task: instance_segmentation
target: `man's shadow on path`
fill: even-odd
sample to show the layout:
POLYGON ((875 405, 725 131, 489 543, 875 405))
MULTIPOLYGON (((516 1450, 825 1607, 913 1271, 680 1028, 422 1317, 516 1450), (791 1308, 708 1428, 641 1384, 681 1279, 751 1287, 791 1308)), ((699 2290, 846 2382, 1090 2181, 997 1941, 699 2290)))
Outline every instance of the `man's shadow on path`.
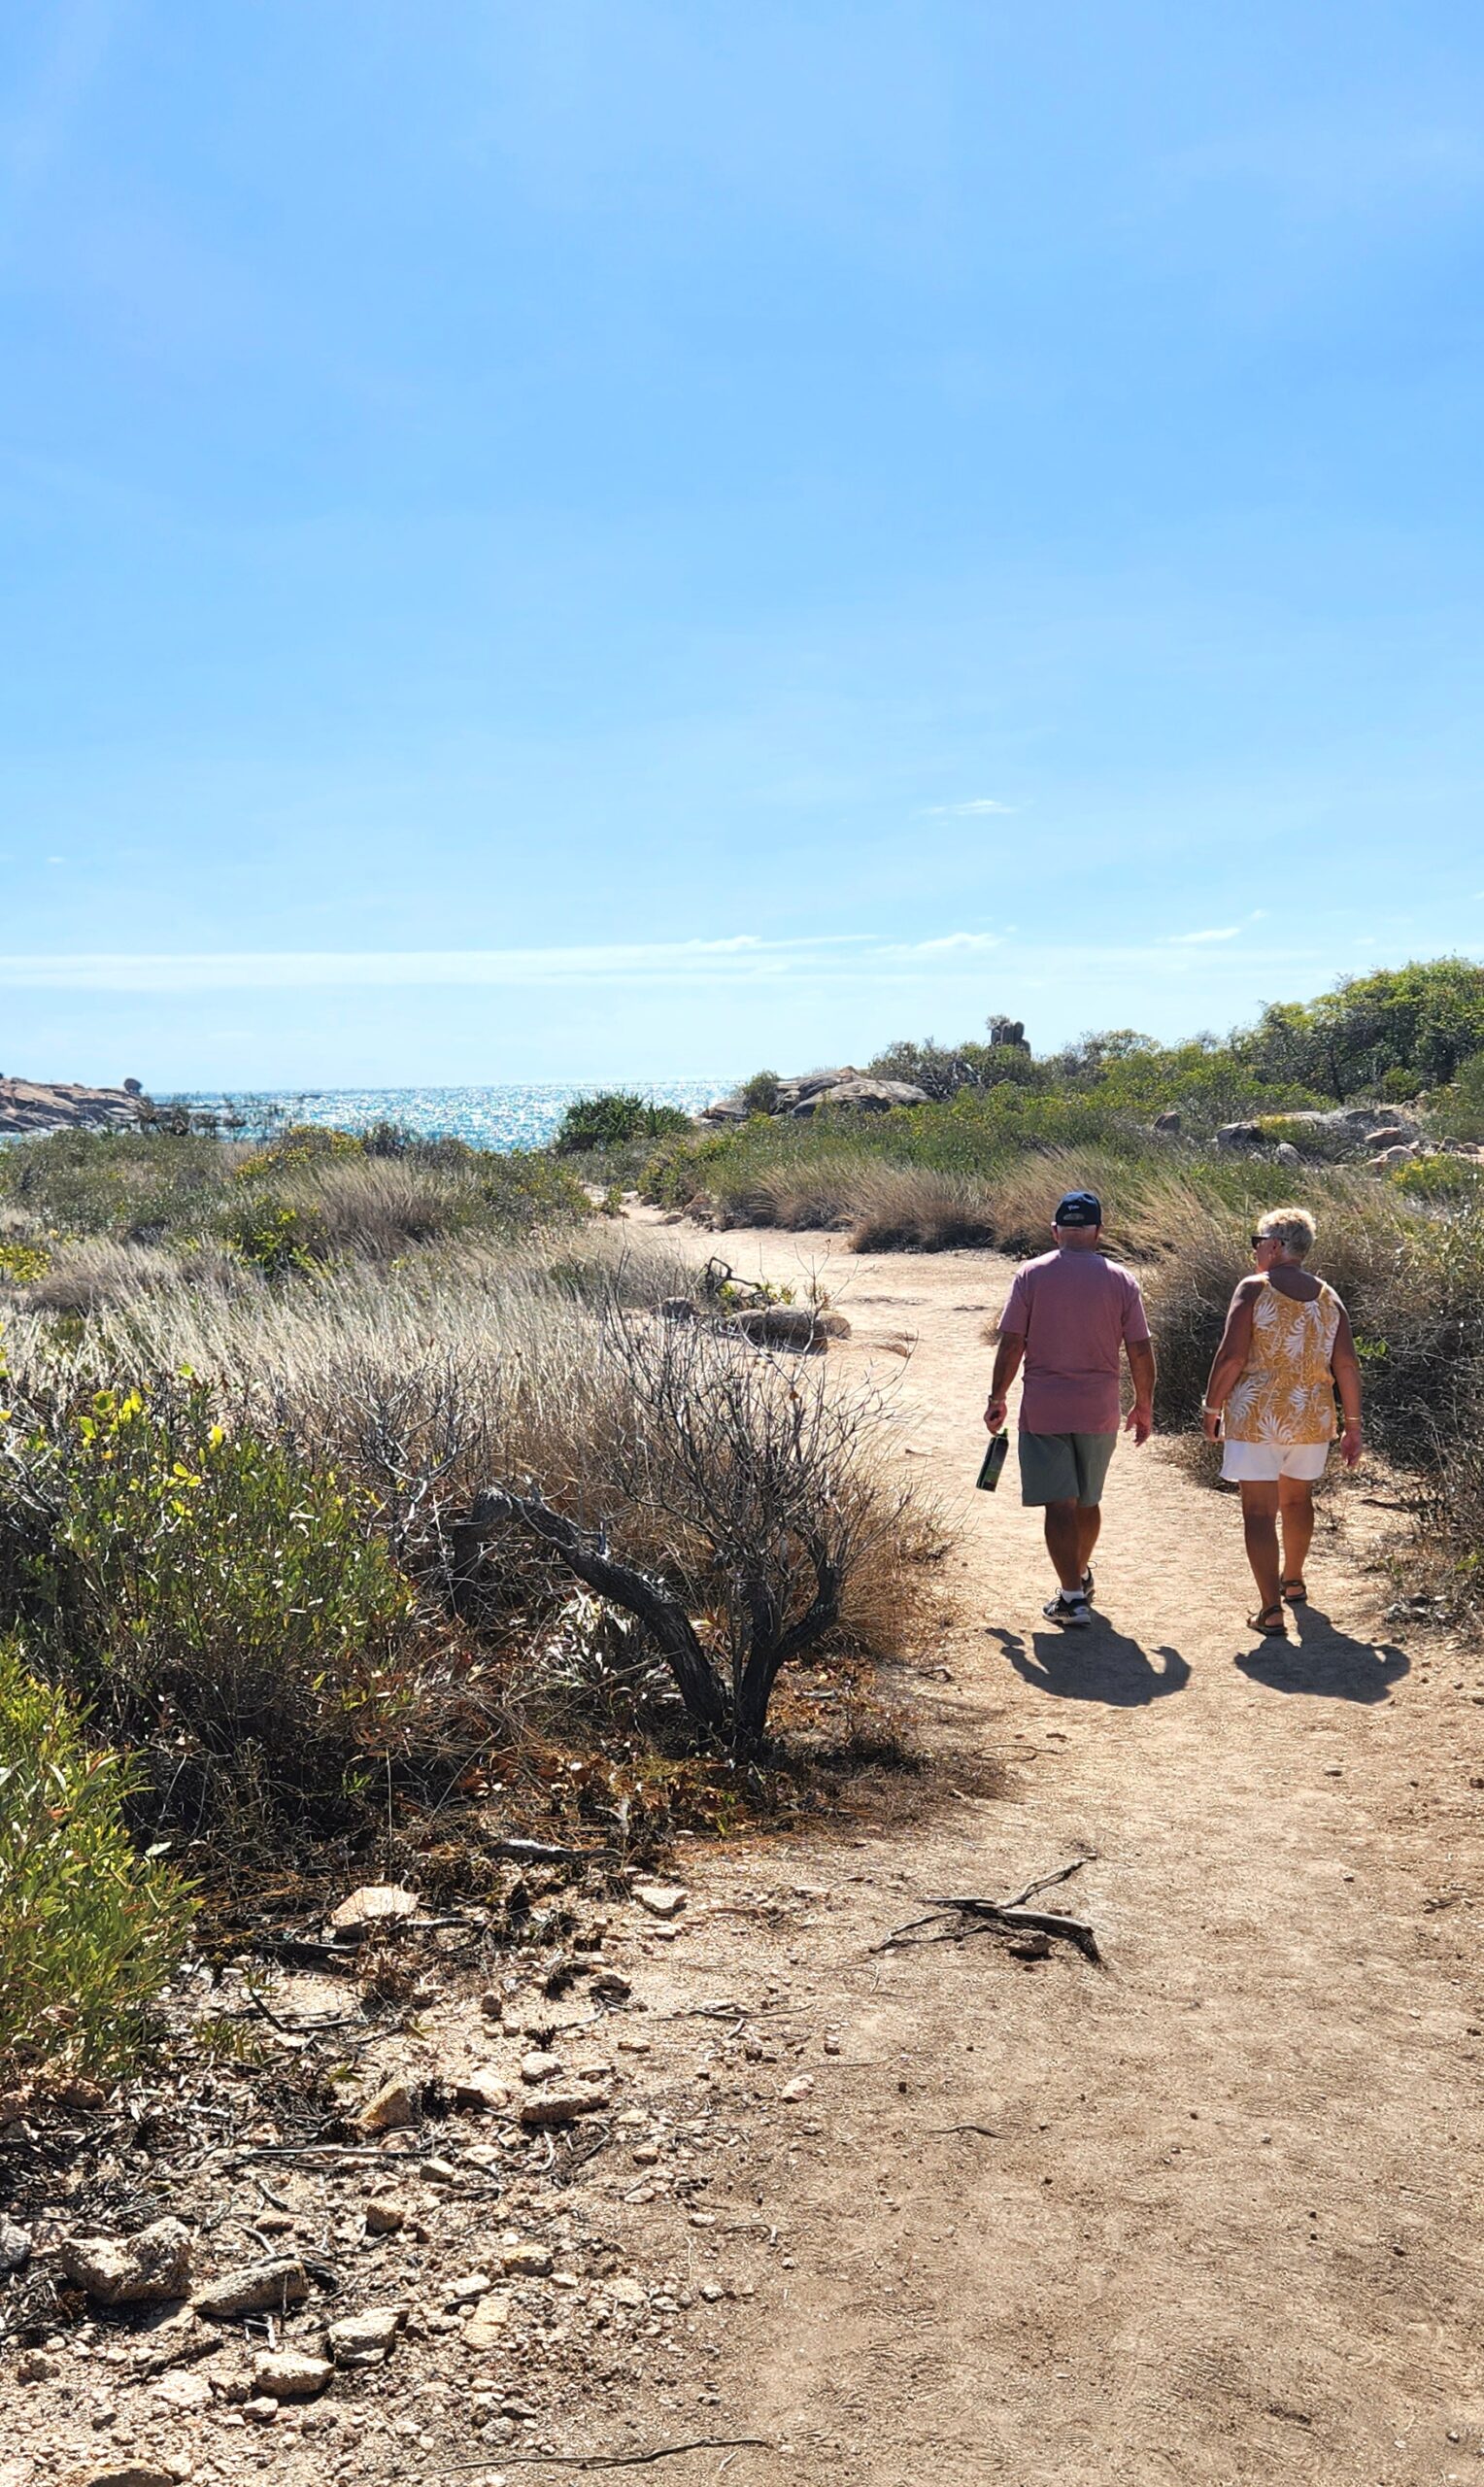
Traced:
POLYGON ((1341 1632, 1312 1602, 1289 1611, 1291 1628, 1297 1631, 1297 1642, 1262 1639, 1255 1648, 1238 1653, 1234 1663, 1249 1679, 1283 1694, 1307 1694, 1375 1705, 1388 1699, 1392 1686, 1409 1673, 1409 1657, 1396 1645, 1366 1643, 1341 1632))
POLYGON ((1001 1627, 989 1627, 1016 1671, 1030 1686, 1057 1697, 1089 1701, 1116 1707, 1144 1706, 1161 1696, 1184 1690, 1192 1670, 1177 1651, 1164 1646, 1155 1652, 1160 1667, 1139 1643, 1096 1618, 1090 1628, 1068 1632, 1058 1629, 1033 1634, 1029 1651, 1024 1637, 1001 1627))

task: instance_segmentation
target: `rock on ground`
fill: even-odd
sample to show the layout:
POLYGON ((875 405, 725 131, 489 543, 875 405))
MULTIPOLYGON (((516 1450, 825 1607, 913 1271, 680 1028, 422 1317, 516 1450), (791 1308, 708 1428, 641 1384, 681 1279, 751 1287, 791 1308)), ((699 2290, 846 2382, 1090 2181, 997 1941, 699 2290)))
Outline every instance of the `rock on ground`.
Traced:
POLYGON ((294 2348, 260 2352, 253 2360, 253 2378, 257 2394, 277 2401, 305 2399, 319 2394, 330 2381, 333 2369, 328 2360, 294 2348))
POLYGON ((307 2275, 296 2256, 269 2258, 228 2272, 196 2294, 192 2301, 194 2311, 210 2321, 233 2320, 251 2313, 278 2311, 303 2302, 310 2293, 307 2275))
POLYGON ((97 2303, 108 2306, 168 2302, 186 2297, 190 2286, 191 2237, 182 2221, 167 2217, 151 2224, 126 2240, 97 2236, 71 2238, 62 2247, 62 2265, 66 2278, 97 2303))

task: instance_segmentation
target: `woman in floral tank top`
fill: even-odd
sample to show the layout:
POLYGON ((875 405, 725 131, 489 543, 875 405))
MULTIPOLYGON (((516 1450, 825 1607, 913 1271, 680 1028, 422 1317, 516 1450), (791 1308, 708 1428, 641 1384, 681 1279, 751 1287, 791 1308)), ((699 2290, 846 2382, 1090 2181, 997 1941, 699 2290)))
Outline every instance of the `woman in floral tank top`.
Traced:
POLYGON ((1258 1271, 1237 1284, 1207 1386, 1202 1425, 1209 1440, 1226 1439, 1222 1476, 1240 1484, 1246 1547, 1262 1601, 1248 1626, 1267 1638, 1286 1634, 1285 1606, 1306 1602, 1304 1568, 1313 1530, 1313 1483, 1323 1473, 1336 1429, 1334 1400, 1337 1389, 1345 1415, 1340 1451, 1348 1467, 1357 1465, 1362 1448, 1360 1370, 1346 1311, 1335 1292, 1302 1267, 1315 1234, 1313 1220, 1299 1208, 1267 1211, 1251 1238, 1258 1271))

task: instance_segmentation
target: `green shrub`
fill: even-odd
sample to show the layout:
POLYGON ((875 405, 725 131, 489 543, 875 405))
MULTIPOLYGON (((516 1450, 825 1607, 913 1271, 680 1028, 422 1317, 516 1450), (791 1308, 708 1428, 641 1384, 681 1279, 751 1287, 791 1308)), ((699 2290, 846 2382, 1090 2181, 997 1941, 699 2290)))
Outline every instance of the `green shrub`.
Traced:
POLYGON ((271 1280, 292 1276, 317 1277, 323 1273, 327 1247, 323 1224, 301 1205, 251 1196, 229 1206, 217 1224, 221 1239, 271 1280))
POLYGON ((82 1698, 110 1740, 144 1756, 159 1818, 195 1832, 249 1814, 314 1817, 326 1826, 348 1819, 366 1761, 394 1745, 417 1695, 417 1642, 412 1590, 392 1565, 369 1500, 261 1433, 218 1422, 205 1387, 187 1379, 153 1390, 111 1390, 0 1426, 0 1622, 24 1627, 39 1663, 82 1698))
POLYGON ((635 1092, 602 1092, 575 1100, 567 1107, 553 1144, 557 1153, 570 1154, 620 1145, 635 1140, 660 1138, 691 1129, 691 1117, 678 1108, 647 1102, 635 1092))
POLYGON ((67 1695, 29 1672, 18 1640, 0 1636, 0 2074, 112 2074, 125 2068, 141 2038, 143 2014, 175 1967, 187 1938, 193 1903, 185 1886, 161 1860, 136 1856, 121 1819, 132 1772, 116 1755, 92 1747, 67 1695))
POLYGON ((1436 1153, 1414 1159, 1395 1169, 1388 1178, 1394 1188, 1410 1199, 1427 1202, 1466 1204, 1484 1201, 1484 1167, 1479 1161, 1448 1153, 1436 1153))
POLYGON ((1440 1137, 1475 1141, 1484 1141, 1484 1051, 1472 1057, 1463 1065, 1454 1082, 1432 1100, 1428 1115, 1429 1125, 1440 1137))
POLYGON ((763 1070, 754 1074, 743 1083, 738 1093, 742 1102, 752 1113, 771 1114, 777 1107, 780 1084, 779 1074, 769 1070, 763 1070))
MULTIPOLYGON (((567 1227, 584 1222, 591 1213, 590 1202, 574 1175, 542 1152, 503 1154, 486 1153, 479 1158, 473 1178, 481 1208, 481 1223, 497 1233, 518 1237, 539 1229, 567 1227)), ((669 1108, 653 1108, 657 1112, 670 1112, 669 1108)))

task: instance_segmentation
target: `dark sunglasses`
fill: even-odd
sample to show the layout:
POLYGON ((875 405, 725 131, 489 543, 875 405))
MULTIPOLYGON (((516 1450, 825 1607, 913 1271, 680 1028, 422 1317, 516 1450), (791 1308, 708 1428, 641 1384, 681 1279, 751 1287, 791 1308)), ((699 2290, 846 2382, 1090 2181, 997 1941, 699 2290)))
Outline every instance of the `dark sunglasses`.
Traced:
POLYGON ((1264 1244, 1273 1243, 1275 1238, 1255 1233, 1250 1236, 1251 1247, 1255 1249, 1264 1244))

